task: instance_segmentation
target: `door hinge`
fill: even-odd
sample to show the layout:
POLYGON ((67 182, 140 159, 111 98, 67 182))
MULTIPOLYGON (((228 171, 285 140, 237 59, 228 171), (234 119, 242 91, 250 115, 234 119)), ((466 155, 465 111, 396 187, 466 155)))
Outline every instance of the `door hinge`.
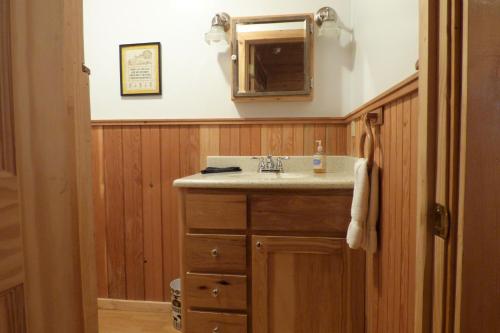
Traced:
POLYGON ((91 70, 84 64, 82 64, 82 72, 88 75, 91 75, 91 70))
POLYGON ((448 210, 445 206, 436 203, 433 208, 432 215, 432 224, 433 222, 432 230, 434 235, 442 238, 447 240, 449 233, 449 225, 450 223, 448 210))
POLYGON ((310 89, 313 89, 314 79, 312 78, 310 78, 310 89))

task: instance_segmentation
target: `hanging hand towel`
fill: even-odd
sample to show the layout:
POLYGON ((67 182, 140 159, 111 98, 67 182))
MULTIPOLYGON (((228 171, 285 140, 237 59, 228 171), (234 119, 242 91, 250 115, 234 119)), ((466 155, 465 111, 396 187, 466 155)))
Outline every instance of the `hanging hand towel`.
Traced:
POLYGON ((360 248, 363 244, 365 234, 365 230, 368 211, 368 204, 370 187, 367 166, 367 159, 360 159, 355 163, 354 170, 354 176, 355 178, 353 196, 351 211, 351 221, 348 228, 347 235, 347 242, 350 248, 355 249, 360 248))

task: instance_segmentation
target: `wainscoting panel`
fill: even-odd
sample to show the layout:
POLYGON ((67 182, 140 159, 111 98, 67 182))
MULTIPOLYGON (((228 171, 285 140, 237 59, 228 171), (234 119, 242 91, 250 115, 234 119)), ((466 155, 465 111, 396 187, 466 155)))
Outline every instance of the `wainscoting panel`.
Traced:
POLYGON ((249 156, 266 154, 279 155, 311 155, 314 151, 314 140, 322 140, 328 154, 346 155, 347 130, 345 125, 329 121, 299 123, 295 120, 236 124, 153 124, 94 124, 92 130, 94 203, 99 297, 106 298, 138 300, 161 301, 170 299, 169 282, 179 276, 179 249, 177 213, 177 190, 171 186, 174 179, 195 173, 206 166, 206 156, 231 155, 249 156))
MULTIPOLYGON (((416 145, 418 102, 418 92, 414 90, 407 94, 389 102, 384 105, 384 124, 379 128, 374 128, 376 139, 375 160, 381 169, 381 186, 380 195, 381 199, 379 229, 379 252, 372 256, 366 255, 367 270, 366 293, 366 304, 367 332, 413 332, 415 266, 416 180, 416 145)), ((355 136, 349 136, 348 144, 350 155, 359 156, 359 139, 363 129, 361 119, 352 120, 355 136)))
POLYGON ((414 75, 343 118, 330 119, 250 120, 100 122, 93 123, 94 198, 99 297, 120 299, 160 301, 169 299, 169 282, 179 275, 179 249, 177 213, 177 190, 170 185, 177 178, 197 172, 206 166, 206 157, 212 155, 313 155, 315 140, 323 140, 327 154, 359 156, 359 139, 363 129, 360 118, 364 113, 382 107, 384 111, 384 124, 376 130, 375 160, 381 169, 381 212, 379 226, 379 252, 373 256, 366 256, 366 332, 413 332, 415 269, 416 175, 416 156, 418 100, 418 76, 414 75))

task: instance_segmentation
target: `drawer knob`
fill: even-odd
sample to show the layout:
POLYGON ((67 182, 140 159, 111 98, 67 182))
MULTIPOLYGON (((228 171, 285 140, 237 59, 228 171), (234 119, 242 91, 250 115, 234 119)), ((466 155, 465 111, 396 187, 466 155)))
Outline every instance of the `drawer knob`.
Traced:
POLYGON ((212 330, 213 333, 218 333, 219 332, 219 328, 217 326, 213 328, 215 329, 212 330))
POLYGON ((261 249, 263 245, 260 241, 257 241, 256 243, 256 247, 259 249, 261 249))
POLYGON ((212 257, 218 257, 219 255, 218 249, 216 248, 215 248, 211 250, 211 253, 212 257))
POLYGON ((216 288, 215 287, 212 291, 212 295, 214 298, 218 297, 219 293, 219 290, 216 288))

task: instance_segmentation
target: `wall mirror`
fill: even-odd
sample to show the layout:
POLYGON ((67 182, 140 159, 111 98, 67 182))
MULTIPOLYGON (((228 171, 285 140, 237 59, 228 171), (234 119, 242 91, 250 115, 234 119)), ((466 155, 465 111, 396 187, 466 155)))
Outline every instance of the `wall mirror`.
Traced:
POLYGON ((312 64, 313 42, 312 34, 313 24, 313 14, 304 15, 269 16, 261 17, 241 17, 232 19, 232 59, 233 63, 232 88, 232 96, 235 101, 275 100, 310 100, 312 96, 312 64))

